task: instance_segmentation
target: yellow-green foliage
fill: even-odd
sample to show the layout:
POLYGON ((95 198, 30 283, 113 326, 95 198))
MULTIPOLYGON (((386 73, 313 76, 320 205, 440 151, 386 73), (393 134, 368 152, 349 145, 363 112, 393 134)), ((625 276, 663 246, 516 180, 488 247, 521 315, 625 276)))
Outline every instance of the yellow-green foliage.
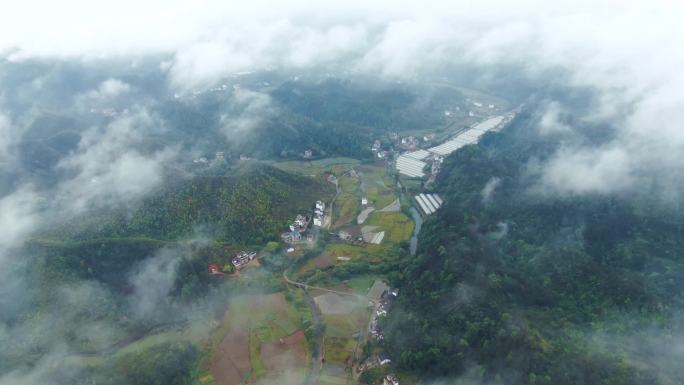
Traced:
POLYGON ((341 337, 349 337, 353 334, 362 331, 369 320, 369 311, 365 303, 360 303, 360 306, 348 314, 336 315, 325 315, 323 316, 326 326, 326 336, 341 337))
POLYGON ((349 358, 353 356, 353 353, 356 346, 356 342, 353 338, 337 337, 326 337, 324 347, 324 352, 326 361, 341 363, 345 363, 349 358))
POLYGON ((415 224, 411 219, 401 212, 392 212, 386 213, 374 212, 369 217, 365 224, 379 226, 379 228, 374 231, 385 231, 385 236, 383 242, 400 242, 410 239, 415 224))
POLYGON ((381 209, 393 202, 396 198, 394 184, 392 180, 387 174, 384 166, 364 166, 359 168, 365 187, 365 195, 372 203, 377 210, 381 209))
POLYGON ((347 285, 356 293, 359 294, 366 295, 368 291, 378 277, 370 275, 361 275, 352 278, 347 281, 347 285))
POLYGON ((361 161, 351 158, 340 157, 336 158, 331 158, 309 161, 285 161, 272 163, 273 165, 285 171, 307 175, 322 175, 323 173, 331 171, 336 174, 340 174, 347 171, 352 167, 359 164, 361 161))
POLYGON ((347 385, 349 381, 345 378, 336 377, 324 375, 321 375, 319 379, 319 384, 322 385, 347 385))

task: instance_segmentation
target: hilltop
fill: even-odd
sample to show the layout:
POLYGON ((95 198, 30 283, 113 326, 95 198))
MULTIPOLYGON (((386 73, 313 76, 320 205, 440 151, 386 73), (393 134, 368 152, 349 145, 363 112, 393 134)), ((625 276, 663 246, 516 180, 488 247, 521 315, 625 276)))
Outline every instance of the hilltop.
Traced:
POLYGON ((96 218, 68 226, 68 238, 81 239, 108 237, 145 237, 164 240, 172 240, 197 235, 212 237, 219 241, 243 244, 259 244, 276 239, 293 215, 301 211, 309 211, 316 200, 331 197, 335 186, 323 180, 292 174, 264 164, 252 164, 240 168, 225 175, 212 175, 184 177, 175 180, 144 199, 132 209, 122 209, 102 214, 96 218))

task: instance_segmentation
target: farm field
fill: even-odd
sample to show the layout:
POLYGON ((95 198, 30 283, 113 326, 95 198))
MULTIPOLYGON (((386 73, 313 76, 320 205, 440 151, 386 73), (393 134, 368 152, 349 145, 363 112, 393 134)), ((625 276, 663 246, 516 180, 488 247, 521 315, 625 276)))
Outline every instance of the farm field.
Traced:
POLYGON ((409 240, 412 234, 415 223, 402 212, 375 212, 370 215, 368 219, 364 224, 371 226, 377 226, 379 230, 385 231, 385 242, 389 241, 393 243, 405 241, 409 240))
POLYGON ((351 158, 337 157, 335 158, 328 158, 308 161, 300 160, 274 162, 273 165, 278 168, 285 171, 310 176, 318 176, 330 171, 336 174, 344 173, 354 166, 359 165, 361 161, 351 158))
POLYGON ((302 327, 302 317, 282 293, 245 295, 236 297, 231 300, 223 317, 208 343, 206 355, 200 364, 197 384, 216 385, 236 385, 248 382, 264 384, 271 383, 283 376, 290 378, 303 380, 306 376, 310 355, 302 327))

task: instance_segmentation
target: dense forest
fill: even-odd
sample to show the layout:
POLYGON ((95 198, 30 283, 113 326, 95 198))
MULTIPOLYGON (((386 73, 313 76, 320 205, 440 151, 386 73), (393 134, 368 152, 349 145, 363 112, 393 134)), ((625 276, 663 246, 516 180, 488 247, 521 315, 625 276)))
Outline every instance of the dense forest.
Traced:
POLYGON ((156 108, 172 130, 167 137, 190 145, 215 151, 226 147, 234 154, 245 154, 262 158, 300 158, 305 150, 312 149, 314 157, 347 156, 362 159, 372 157, 370 146, 374 140, 394 131, 436 128, 445 125, 444 110, 464 104, 465 97, 455 88, 433 86, 404 85, 374 81, 364 82, 330 78, 316 81, 278 81, 276 85, 258 88, 258 93, 249 94, 256 106, 241 108, 235 107, 241 103, 235 95, 220 93, 206 93, 189 100, 167 100, 156 108), (235 127, 230 139, 226 140, 221 128, 224 117, 235 117, 251 125, 249 129, 235 127), (214 128, 207 132, 207 127, 214 128))
MULTIPOLYGON (((256 163, 242 166, 223 175, 201 175, 179 177, 130 207, 113 209, 77 218, 70 223, 51 229, 28 241, 16 252, 34 256, 30 264, 17 263, 16 269, 26 278, 25 302, 16 305, 16 311, 2 316, 10 324, 29 323, 34 331, 30 339, 20 339, 21 333, 8 333, 0 335, 6 349, 0 352, 0 374, 14 368, 37 368, 53 353, 52 346, 57 343, 69 354, 59 352, 59 365, 44 370, 64 383, 84 384, 189 384, 199 351, 196 345, 184 340, 149 346, 143 345, 131 352, 115 353, 123 346, 131 345, 144 336, 165 331, 172 332, 194 320, 204 325, 213 312, 212 290, 225 290, 224 297, 234 289, 232 285, 249 284, 209 275, 207 265, 214 262, 229 271, 232 255, 246 245, 262 247, 267 241, 277 239, 294 215, 301 211, 309 212, 317 199, 330 200, 335 187, 326 181, 287 173, 271 166, 256 163), (92 330, 81 330, 83 324, 94 325, 92 330)), ((266 277, 259 285, 269 287, 266 277)), ((271 259, 266 258, 265 265, 270 266, 271 259)))
POLYGON ((478 146, 470 146, 448 157, 435 187, 445 200, 444 208, 424 223, 417 257, 404 259, 391 279, 402 293, 387 323, 386 349, 401 369, 417 372, 429 378, 460 379, 474 383, 501 384, 679 384, 684 382, 684 366, 671 357, 682 357, 681 345, 684 337, 682 290, 684 283, 684 242, 681 238, 684 221, 679 213, 643 196, 550 196, 534 189, 529 164, 544 159, 559 145, 532 132, 536 117, 524 112, 501 134, 488 134, 478 146))
POLYGON ((79 218, 70 225, 59 229, 60 235, 79 240, 106 237, 146 237, 165 240, 172 240, 195 235, 211 237, 218 241, 245 244, 259 244, 278 239, 279 234, 287 228, 287 224, 299 211, 309 212, 316 200, 330 198, 334 192, 334 186, 326 181, 291 174, 268 165, 254 164, 229 171, 224 175, 215 175, 180 177, 144 199, 136 207, 109 211, 91 219, 79 218))

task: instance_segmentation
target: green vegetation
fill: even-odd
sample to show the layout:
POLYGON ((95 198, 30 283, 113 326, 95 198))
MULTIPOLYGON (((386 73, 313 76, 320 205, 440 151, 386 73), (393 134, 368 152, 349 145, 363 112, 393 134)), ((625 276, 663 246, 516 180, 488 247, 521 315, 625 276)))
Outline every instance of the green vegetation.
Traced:
POLYGON ((385 231, 385 236, 382 243, 391 242, 395 243, 410 240, 414 227, 414 222, 402 212, 373 212, 364 224, 365 225, 378 226, 379 228, 374 232, 385 231))
POLYGON ((70 235, 80 238, 113 237, 146 237, 171 240, 189 236, 198 231, 219 241, 246 244, 263 244, 278 237, 294 214, 304 210, 308 212, 316 200, 331 198, 335 187, 324 181, 291 174, 269 166, 257 165, 240 170, 224 177, 210 176, 182 179, 147 198, 132 212, 118 211, 90 220, 72 225, 70 235))
POLYGON ((360 177, 363 182, 363 186, 364 190, 363 194, 372 204, 378 211, 393 202, 397 198, 394 192, 394 185, 392 180, 387 174, 384 164, 380 166, 367 166, 359 167, 360 177))
POLYGON ((186 385, 191 384, 191 372, 198 352, 194 345, 187 343, 165 343, 154 345, 136 352, 117 356, 104 360, 99 364, 86 367, 75 385, 118 385, 122 384, 133 385, 186 385))
POLYGON ((307 161, 286 161, 274 162, 273 165, 278 168, 291 173, 311 176, 312 175, 321 175, 327 172, 331 172, 335 174, 341 174, 347 171, 353 167, 360 164, 359 160, 351 158, 342 158, 329 158, 307 161))
POLYGON ((401 295, 385 326, 387 351, 401 370, 409 370, 426 377, 462 377, 466 382, 524 384, 672 384, 684 382, 683 355, 665 346, 681 339, 684 332, 679 316, 682 303, 681 278, 684 274, 683 218, 675 211, 661 210, 658 202, 639 196, 553 196, 531 190, 528 162, 542 160, 559 144, 546 142, 535 134, 533 118, 523 113, 503 134, 488 134, 479 145, 465 148, 447 159, 435 188, 446 201, 442 209, 426 221, 420 236, 419 256, 404 259, 390 276, 392 285, 399 287, 401 295), (498 177, 498 185, 489 196, 483 197, 483 186, 498 177), (681 357, 676 363, 662 357, 681 357))

